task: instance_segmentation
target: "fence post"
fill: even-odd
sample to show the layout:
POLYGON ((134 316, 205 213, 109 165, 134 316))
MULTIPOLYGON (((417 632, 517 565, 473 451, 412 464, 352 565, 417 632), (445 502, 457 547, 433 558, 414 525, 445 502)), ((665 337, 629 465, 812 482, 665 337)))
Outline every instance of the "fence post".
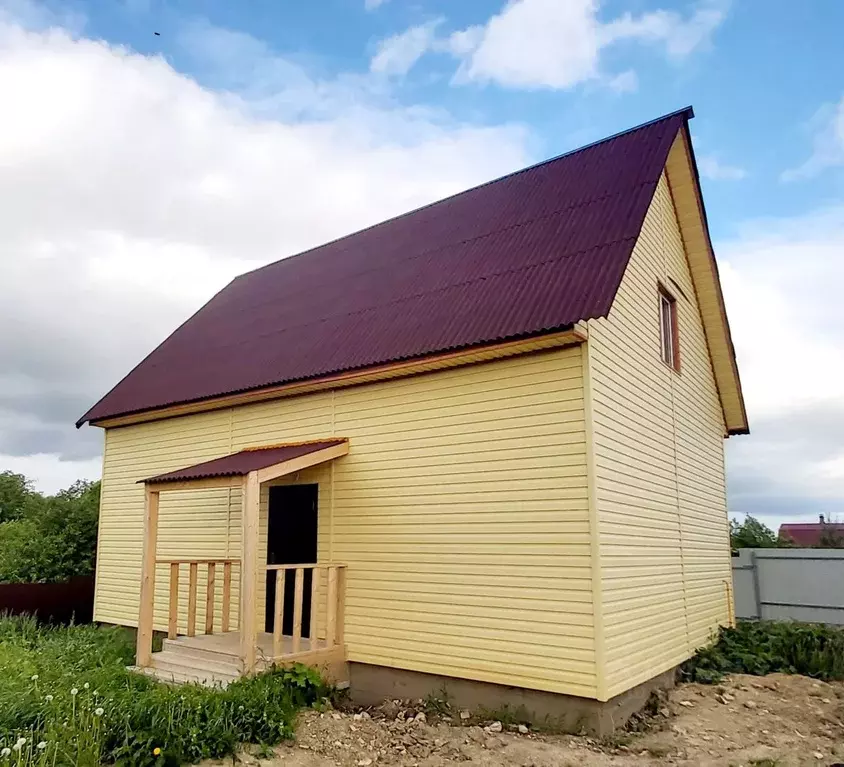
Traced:
POLYGON ((756 619, 761 620, 763 619, 762 610, 762 605, 760 593, 760 579, 756 552, 751 550, 750 555, 752 579, 754 596, 756 619))

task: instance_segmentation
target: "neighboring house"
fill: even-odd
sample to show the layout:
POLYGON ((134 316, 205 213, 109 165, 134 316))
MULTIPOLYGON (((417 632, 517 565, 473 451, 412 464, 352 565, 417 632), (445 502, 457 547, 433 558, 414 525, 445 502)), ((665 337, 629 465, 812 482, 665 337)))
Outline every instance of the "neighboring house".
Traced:
POLYGON ((230 678, 276 660, 312 662, 351 686, 353 698, 417 697, 446 688, 459 705, 515 703, 569 727, 617 725, 732 615, 723 439, 748 432, 742 394, 690 140, 689 108, 236 278, 147 357, 81 419, 106 429, 95 619, 138 627, 138 665, 173 679, 230 678), (170 631, 162 653, 151 653, 152 628, 170 631))
POLYGON ((806 547, 832 546, 836 548, 844 548, 844 523, 837 523, 827 522, 823 515, 819 515, 819 523, 783 523, 779 529, 779 538, 790 542, 797 546, 806 547))

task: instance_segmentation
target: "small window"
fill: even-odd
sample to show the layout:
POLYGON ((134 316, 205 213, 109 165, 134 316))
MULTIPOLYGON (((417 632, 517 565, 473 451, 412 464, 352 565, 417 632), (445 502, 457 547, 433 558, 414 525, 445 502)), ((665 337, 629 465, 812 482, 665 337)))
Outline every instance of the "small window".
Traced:
POLYGON ((676 299, 661 286, 659 292, 661 357, 664 362, 678 372, 680 367, 677 310, 676 299))

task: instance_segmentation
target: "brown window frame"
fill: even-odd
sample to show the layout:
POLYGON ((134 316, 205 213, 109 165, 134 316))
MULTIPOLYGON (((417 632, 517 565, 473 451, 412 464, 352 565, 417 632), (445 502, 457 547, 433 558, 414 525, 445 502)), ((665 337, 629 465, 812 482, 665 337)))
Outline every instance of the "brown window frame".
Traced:
POLYGON ((680 354, 679 331, 677 300, 661 283, 658 287, 659 315, 660 356, 663 362, 675 371, 680 373, 680 354))

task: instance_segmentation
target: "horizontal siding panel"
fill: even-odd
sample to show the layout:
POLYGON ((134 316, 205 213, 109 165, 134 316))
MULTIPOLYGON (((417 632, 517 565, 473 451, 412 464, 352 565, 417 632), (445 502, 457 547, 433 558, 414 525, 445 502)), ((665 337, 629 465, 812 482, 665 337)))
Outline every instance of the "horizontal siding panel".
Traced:
MULTIPOLYGON (((595 695, 594 625, 585 454, 586 439, 580 349, 545 352, 418 376, 295 397, 109 431, 103 498, 102 551, 98 568, 97 619, 132 625, 136 622, 143 496, 135 480, 249 447, 339 435, 350 439, 350 455, 300 474, 296 481, 319 483, 319 558, 347 564, 346 637, 349 659, 579 695, 595 695)), ((240 555, 240 491, 179 492, 162 496, 159 554, 182 557, 240 555)), ((159 567, 156 586, 156 625, 166 626, 167 571, 159 567)), ((266 557, 267 492, 261 494, 259 556, 266 557)), ((257 609, 262 621, 265 586, 262 578, 257 609)), ((182 603, 186 605, 187 569, 183 568, 182 603)))
POLYGON ((661 180, 608 319, 588 322, 597 500, 599 513, 603 611, 608 695, 617 695, 685 660, 728 616, 723 582, 729 575, 723 456, 723 423, 706 340, 666 178, 661 180), (682 287, 686 297, 678 296, 682 372, 678 376, 660 360, 658 283, 671 287, 671 279, 682 287))

